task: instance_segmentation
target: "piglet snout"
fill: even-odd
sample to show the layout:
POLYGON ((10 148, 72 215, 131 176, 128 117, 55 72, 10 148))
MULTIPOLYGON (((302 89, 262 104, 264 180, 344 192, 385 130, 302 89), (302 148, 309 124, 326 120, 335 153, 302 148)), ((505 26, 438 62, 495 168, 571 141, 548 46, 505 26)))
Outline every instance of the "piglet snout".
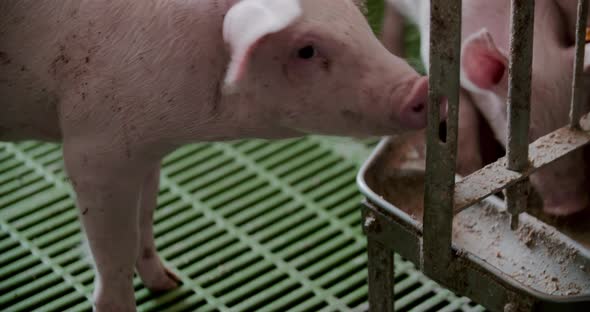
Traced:
MULTIPOLYGON (((427 115, 428 93, 428 77, 420 77, 413 82, 413 84, 408 88, 409 92, 405 97, 401 107, 399 117, 401 126, 410 129, 423 129, 427 124, 427 115)), ((446 115, 444 108, 440 113, 446 115)))

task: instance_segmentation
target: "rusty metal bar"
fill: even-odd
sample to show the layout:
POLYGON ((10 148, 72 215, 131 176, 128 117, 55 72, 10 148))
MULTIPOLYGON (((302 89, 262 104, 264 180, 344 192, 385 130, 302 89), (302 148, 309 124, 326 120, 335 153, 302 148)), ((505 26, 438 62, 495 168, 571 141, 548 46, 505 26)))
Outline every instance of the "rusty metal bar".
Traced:
MULTIPOLYGON (((535 0, 512 0, 510 54, 508 112, 509 116, 507 154, 508 161, 507 168, 514 171, 521 172, 527 169, 529 165, 528 160, 529 129, 532 69, 532 60, 535 0)), ((506 194, 508 212, 512 215, 511 226, 514 230, 518 225, 518 215, 525 210, 527 203, 528 182, 524 181, 508 188, 506 194)))
POLYGON ((376 238, 383 231, 381 224, 384 220, 379 220, 379 213, 367 209, 363 209, 363 230, 367 237, 368 269, 369 305, 369 312, 394 312, 394 258, 393 251, 383 242, 376 238))
POLYGON ((583 105, 585 101, 583 97, 584 90, 582 90, 584 56, 586 39, 586 30, 588 6, 588 0, 578 0, 578 11, 576 31, 576 52, 574 64, 574 71, 572 85, 572 94, 570 112, 570 126, 573 128, 577 128, 579 124, 579 121, 582 115, 588 108, 583 105))
POLYGON ((531 163, 527 170, 521 173, 507 169, 507 161, 506 157, 501 158, 497 161, 473 173, 457 183, 455 187, 454 198, 455 205, 454 210, 456 214, 487 197, 515 184, 526 179, 531 174, 540 168, 582 147, 590 142, 590 127, 589 123, 590 115, 585 115, 582 119, 582 131, 570 128, 569 125, 559 129, 533 142, 528 148, 528 152, 531 157, 531 163))
POLYGON ((529 189, 530 185, 528 179, 525 178, 524 180, 518 182, 513 185, 506 188, 506 193, 507 209, 510 214, 510 228, 513 230, 517 230, 519 223, 519 215, 526 210, 528 199, 529 193, 529 189))
POLYGON ((381 243, 373 239, 369 238, 367 248, 369 264, 368 265, 369 309, 370 312, 394 312, 394 256, 393 252, 381 243))
POLYGON ((431 0, 429 87, 429 110, 427 134, 427 145, 426 166, 424 225, 421 265, 424 272, 434 278, 445 280, 450 280, 453 274, 451 269, 452 259, 451 245, 452 239, 453 199, 458 122, 460 49, 461 39, 461 22, 462 0, 431 0), (439 137, 439 105, 444 99, 448 100, 448 112, 446 138, 442 141, 439 137))

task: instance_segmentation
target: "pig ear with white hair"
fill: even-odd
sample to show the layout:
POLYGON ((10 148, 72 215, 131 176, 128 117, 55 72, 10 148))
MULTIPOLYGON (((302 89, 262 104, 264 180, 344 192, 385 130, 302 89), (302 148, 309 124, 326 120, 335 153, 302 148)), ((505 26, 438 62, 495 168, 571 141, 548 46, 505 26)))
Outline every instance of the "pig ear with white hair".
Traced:
POLYGON ((486 28, 484 28, 479 31, 469 36, 462 45, 461 58, 461 78, 464 86, 471 91, 477 92, 483 90, 489 91, 500 85, 505 79, 509 61, 506 53, 500 50, 495 44, 491 35, 486 28))
POLYGON ((267 35, 281 31, 290 25, 301 15, 302 11, 299 0, 243 0, 238 2, 229 9, 224 19, 223 28, 223 37, 225 42, 230 46, 231 58, 226 74, 224 84, 225 89, 229 90, 233 89, 243 76, 253 49, 260 40, 267 35))

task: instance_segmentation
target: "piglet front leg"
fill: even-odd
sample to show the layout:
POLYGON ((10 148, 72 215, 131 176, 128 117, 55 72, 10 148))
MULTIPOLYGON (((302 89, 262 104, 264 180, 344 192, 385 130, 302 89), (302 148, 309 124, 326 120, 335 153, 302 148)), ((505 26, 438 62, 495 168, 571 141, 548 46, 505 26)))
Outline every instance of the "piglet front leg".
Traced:
POLYGON ((142 182, 147 172, 141 163, 129 161, 124 148, 110 142, 101 142, 100 139, 83 136, 78 139, 64 141, 64 158, 67 171, 77 195, 77 203, 81 213, 81 217, 96 269, 94 300, 96 311, 135 311, 135 300, 132 279, 139 248, 139 202, 142 182))
POLYGON ((139 221, 140 229, 140 250, 137 258, 136 265, 137 271, 145 286, 152 291, 156 292, 169 290, 177 287, 180 280, 176 275, 164 266, 157 252, 154 240, 153 227, 153 214, 154 210, 157 205, 157 197, 159 186, 159 180, 160 166, 159 164, 152 169, 144 180, 141 192, 140 211, 140 217, 139 221))

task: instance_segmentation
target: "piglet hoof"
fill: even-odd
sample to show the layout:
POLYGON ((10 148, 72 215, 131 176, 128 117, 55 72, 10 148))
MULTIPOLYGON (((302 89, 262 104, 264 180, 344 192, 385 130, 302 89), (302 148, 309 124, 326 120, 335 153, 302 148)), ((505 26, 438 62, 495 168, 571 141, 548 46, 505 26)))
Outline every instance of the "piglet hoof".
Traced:
POLYGON ((157 254, 153 253, 150 257, 142 257, 138 261, 137 266, 137 270, 143 282, 144 286, 153 292, 164 292, 178 287, 181 283, 181 279, 169 269, 163 265, 157 254))
POLYGON ((179 277, 169 269, 162 265, 157 271, 152 272, 149 274, 145 274, 141 277, 146 288, 153 292, 165 292, 173 289, 179 286, 181 281, 179 277))
POLYGON ((181 285, 181 278, 168 268, 166 267, 164 267, 164 269, 169 278, 176 282, 177 287, 180 283, 181 285))
POLYGON ((94 304, 93 311, 98 312, 135 312, 136 310, 133 288, 131 287, 130 291, 122 291, 112 287, 113 285, 108 286, 103 285, 107 287, 102 287, 98 286, 98 291, 94 295, 94 304))
POLYGON ((93 311, 96 312, 135 312, 136 308, 134 304, 132 305, 121 304, 114 302, 103 302, 103 301, 99 299, 95 304, 93 311))

